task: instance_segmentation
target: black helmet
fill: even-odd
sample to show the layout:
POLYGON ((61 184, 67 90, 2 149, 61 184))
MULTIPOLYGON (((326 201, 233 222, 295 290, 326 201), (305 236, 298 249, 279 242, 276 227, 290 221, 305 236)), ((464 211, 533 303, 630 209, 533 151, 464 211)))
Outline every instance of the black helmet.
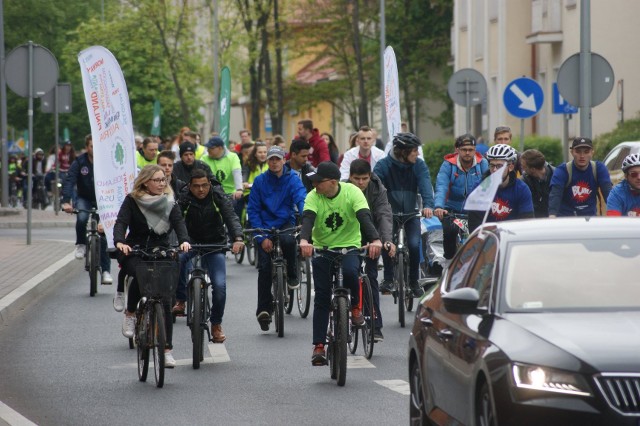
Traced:
POLYGON ((393 147, 397 146, 401 148, 408 148, 412 149, 421 146, 422 144, 419 138, 412 133, 406 132, 404 133, 400 133, 396 134, 393 140, 393 147))

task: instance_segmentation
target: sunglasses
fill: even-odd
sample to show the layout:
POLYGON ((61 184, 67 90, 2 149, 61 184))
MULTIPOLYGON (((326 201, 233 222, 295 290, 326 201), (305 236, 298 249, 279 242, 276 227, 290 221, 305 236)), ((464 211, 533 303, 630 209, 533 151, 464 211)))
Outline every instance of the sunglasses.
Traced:
POLYGON ((637 179, 640 175, 640 172, 636 171, 631 171, 633 172, 628 172, 628 176, 635 179, 636 177, 637 179))

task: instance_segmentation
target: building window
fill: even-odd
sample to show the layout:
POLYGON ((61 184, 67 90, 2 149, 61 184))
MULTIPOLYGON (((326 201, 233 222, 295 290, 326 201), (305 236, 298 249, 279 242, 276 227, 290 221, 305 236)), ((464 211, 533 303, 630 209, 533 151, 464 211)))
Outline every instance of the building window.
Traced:
POLYGON ((577 0, 565 0, 565 5, 566 9, 575 9, 577 5, 577 0))

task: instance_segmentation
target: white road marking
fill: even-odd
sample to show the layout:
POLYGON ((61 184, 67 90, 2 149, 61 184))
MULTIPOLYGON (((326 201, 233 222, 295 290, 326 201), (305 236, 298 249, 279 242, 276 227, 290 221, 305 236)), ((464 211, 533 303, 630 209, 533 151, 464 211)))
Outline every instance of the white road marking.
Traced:
POLYGON ((400 394, 405 395, 410 395, 410 387, 408 382, 401 380, 377 380, 374 382, 400 394))
POLYGON ((363 356, 351 356, 351 355, 347 357, 347 368, 357 369, 358 368, 377 368, 372 363, 363 356))
MULTIPOLYGON (((201 364, 209 364, 230 362, 230 358, 224 344, 213 343, 209 343, 208 348, 211 356, 205 356, 201 364)), ((192 365, 192 357, 187 359, 180 359, 176 360, 176 366, 183 366, 192 365)), ((137 368, 137 362, 135 363, 129 363, 109 367, 114 369, 127 368, 137 368)), ((149 368, 154 369, 152 354, 150 351, 150 358, 149 368)), ((364 367, 355 367, 359 369, 364 367)))
POLYGON ((9 425, 14 426, 38 426, 5 404, 0 401, 0 423, 4 422, 9 425))

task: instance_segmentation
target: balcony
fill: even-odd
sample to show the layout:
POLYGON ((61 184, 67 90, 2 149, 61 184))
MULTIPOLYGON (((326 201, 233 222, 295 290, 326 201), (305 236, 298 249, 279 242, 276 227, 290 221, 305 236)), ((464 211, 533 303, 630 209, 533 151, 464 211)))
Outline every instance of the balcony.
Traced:
POLYGON ((531 5, 531 34, 526 37, 527 44, 552 43, 558 43, 563 41, 562 24, 562 0, 532 0, 531 5))

